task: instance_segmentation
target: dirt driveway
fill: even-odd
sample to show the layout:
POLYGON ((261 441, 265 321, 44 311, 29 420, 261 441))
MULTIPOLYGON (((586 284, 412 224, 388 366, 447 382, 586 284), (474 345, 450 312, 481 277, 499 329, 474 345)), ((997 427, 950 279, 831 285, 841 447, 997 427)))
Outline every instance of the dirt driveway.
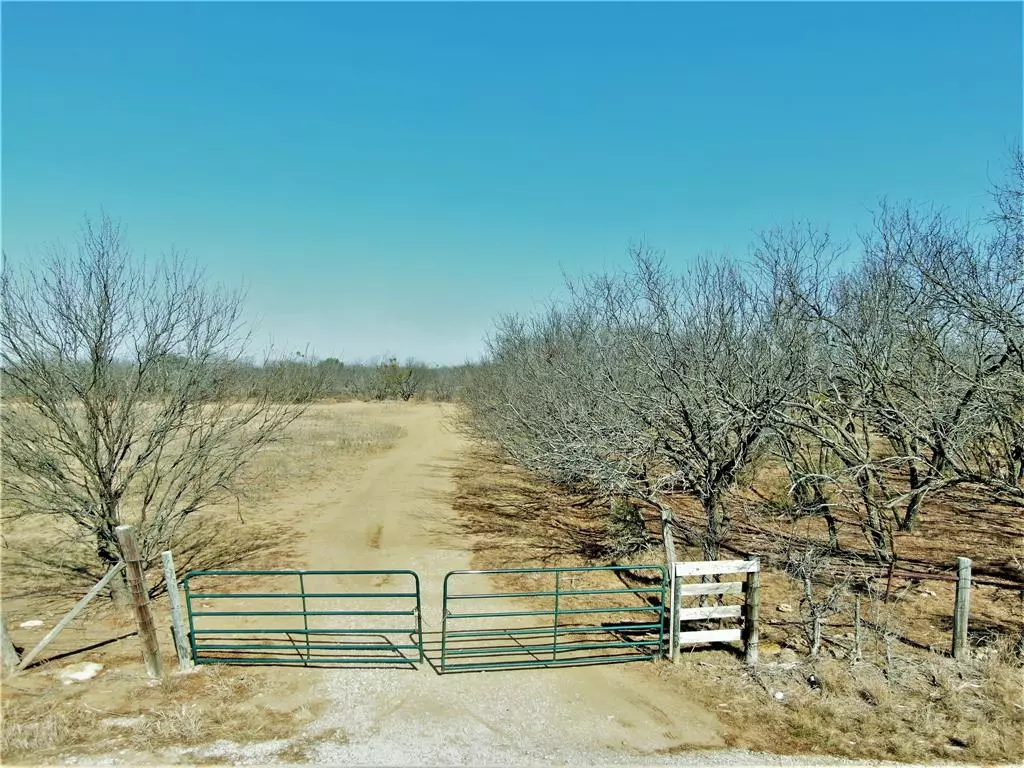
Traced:
MULTIPOLYGON (((310 680, 312 696, 329 700, 324 715, 296 739, 298 753, 277 741, 237 748, 224 744, 206 752, 207 758, 263 762, 291 755, 304 762, 365 765, 411 765, 596 763, 679 762, 672 752, 724 746, 715 716, 661 686, 651 664, 639 664, 438 675, 429 663, 414 669, 283 670, 310 680)), ((418 572, 422 581, 424 633, 430 649, 440 630, 441 584, 447 570, 470 568, 471 553, 441 532, 451 515, 452 469, 466 445, 448 426, 444 407, 433 405, 369 406, 352 404, 353 409, 373 408, 374 417, 400 424, 406 432, 393 449, 366 462, 357 475, 341 474, 305 492, 297 525, 304 530, 305 567, 325 569, 410 569, 418 572)))

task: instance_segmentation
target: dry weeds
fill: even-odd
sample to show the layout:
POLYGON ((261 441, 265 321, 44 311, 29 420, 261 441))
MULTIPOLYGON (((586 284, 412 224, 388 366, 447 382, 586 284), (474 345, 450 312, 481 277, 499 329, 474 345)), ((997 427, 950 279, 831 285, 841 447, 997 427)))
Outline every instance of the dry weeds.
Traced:
POLYGON ((205 666, 189 674, 170 677, 158 685, 142 685, 120 701, 97 703, 96 693, 87 686, 53 687, 39 691, 19 690, 7 685, 3 701, 2 758, 5 763, 36 764, 70 751, 80 756, 107 755, 121 751, 152 754, 162 749, 195 747, 225 738, 240 744, 284 737, 313 720, 317 714, 307 704, 285 711, 275 706, 253 703, 253 698, 266 688, 266 681, 258 672, 205 666))

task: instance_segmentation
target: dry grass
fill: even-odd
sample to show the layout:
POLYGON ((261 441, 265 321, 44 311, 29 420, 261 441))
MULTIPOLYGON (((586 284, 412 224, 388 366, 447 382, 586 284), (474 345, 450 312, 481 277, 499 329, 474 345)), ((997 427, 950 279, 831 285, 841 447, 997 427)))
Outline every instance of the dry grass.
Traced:
POLYGON ((685 654, 679 665, 659 664, 657 673, 717 713, 730 730, 726 738, 731 746, 783 753, 806 753, 881 760, 950 760, 974 762, 1019 762, 1024 756, 1024 679, 1019 661, 1006 648, 967 665, 924 653, 901 657, 890 670, 870 661, 852 665, 835 659, 782 663, 775 656, 752 672, 737 659, 724 652, 701 651, 685 654), (807 682, 813 674, 822 686, 816 689, 807 682))
POLYGON ((272 491, 282 491, 315 481, 326 472, 337 468, 338 462, 374 455, 391 447, 405 433, 402 427, 381 419, 379 411, 365 414, 331 405, 314 405, 307 410, 304 415, 290 426, 283 440, 265 449, 258 458, 250 472, 250 499, 263 499, 272 491))
MULTIPOLYGON (((1024 760, 1024 664, 1014 647, 1024 619, 1019 593, 989 588, 977 588, 972 596, 972 661, 960 664, 947 657, 953 601, 951 584, 927 582, 931 595, 918 583, 899 583, 886 603, 863 593, 865 625, 861 661, 851 664, 852 616, 844 614, 831 618, 824 654, 811 661, 800 621, 800 591, 790 579, 770 569, 762 574, 762 663, 752 675, 733 651, 699 650, 684 654, 680 664, 658 663, 637 674, 654 674, 716 713, 729 728, 730 746, 788 754, 809 753, 873 759, 1017 762, 1024 760), (796 607, 796 613, 782 614, 774 609, 783 602, 796 607), (810 674, 821 680, 820 690, 808 684, 810 674)), ((598 565, 613 562, 606 548, 607 510, 588 506, 583 498, 569 496, 484 452, 476 452, 456 474, 456 528, 473 542, 475 567, 598 565)), ((920 534, 903 535, 902 551, 913 554, 922 565, 954 563, 956 555, 970 555, 984 566, 1002 564, 1020 544, 1019 524, 987 525, 991 513, 955 514, 940 503, 925 510, 920 534), (980 552, 959 550, 983 542, 980 552)), ((636 560, 659 563, 662 554, 657 547, 636 560)), ((683 547, 680 556, 699 559, 699 550, 683 547)), ((741 553, 749 542, 741 536, 733 543, 741 553)))
POLYGON ((71 752, 79 756, 108 754, 125 750, 133 753, 154 754, 163 749, 196 747, 224 738, 242 744, 289 736, 314 719, 317 713, 307 704, 285 709, 271 703, 254 703, 269 686, 266 678, 254 671, 204 666, 191 674, 173 676, 157 685, 135 687, 128 696, 98 697, 99 678, 93 686, 63 686, 35 691, 6 687, 3 703, 2 758, 4 763, 31 764, 71 752))

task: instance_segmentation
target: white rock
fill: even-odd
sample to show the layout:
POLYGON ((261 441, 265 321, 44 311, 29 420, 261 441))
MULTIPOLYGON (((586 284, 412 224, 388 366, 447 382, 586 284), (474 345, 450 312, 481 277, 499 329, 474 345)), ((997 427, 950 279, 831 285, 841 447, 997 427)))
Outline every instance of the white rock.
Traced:
POLYGON ((784 699, 785 697, 784 693, 781 691, 776 691, 773 695, 775 699, 780 701, 784 699))
POLYGON ((103 668, 102 664, 91 662, 83 662, 83 663, 72 665, 64 668, 56 673, 57 678, 61 680, 66 684, 85 681, 94 678, 103 668))
POLYGON ((786 603, 782 603, 778 605, 776 609, 778 612, 789 613, 793 612, 793 608, 790 604, 786 603))
POLYGON ((35 619, 22 622, 19 626, 20 628, 24 628, 26 629, 39 627, 43 625, 43 621, 35 619))

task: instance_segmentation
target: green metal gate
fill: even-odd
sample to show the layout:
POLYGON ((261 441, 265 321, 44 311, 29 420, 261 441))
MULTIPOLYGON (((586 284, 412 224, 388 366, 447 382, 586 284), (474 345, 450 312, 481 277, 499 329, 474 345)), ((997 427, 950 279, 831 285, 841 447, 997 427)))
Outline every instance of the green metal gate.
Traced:
POLYGON ((237 664, 410 664, 423 660, 422 626, 419 576, 410 570, 209 570, 188 572, 183 580, 189 624, 192 655, 196 664, 230 663, 237 664), (283 580, 282 589, 273 588, 283 580))
POLYGON ((440 668, 442 672, 611 663, 659 658, 663 651, 667 571, 662 565, 626 566, 452 571, 444 579, 440 668), (505 610, 492 601, 513 601, 523 609, 505 610), (636 584, 627 586, 625 579, 631 577, 636 584), (492 592, 491 580, 499 586, 492 592))

